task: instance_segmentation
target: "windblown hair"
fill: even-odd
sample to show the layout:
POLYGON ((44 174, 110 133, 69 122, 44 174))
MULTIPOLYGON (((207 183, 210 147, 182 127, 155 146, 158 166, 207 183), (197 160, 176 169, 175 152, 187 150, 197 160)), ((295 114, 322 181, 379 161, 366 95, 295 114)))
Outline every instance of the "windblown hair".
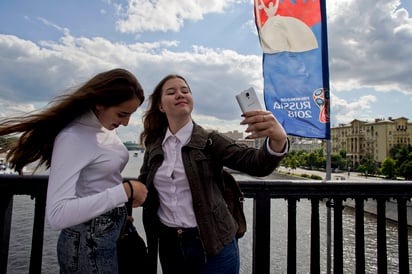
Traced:
POLYGON ((125 69, 116 68, 96 75, 71 93, 58 96, 53 99, 45 109, 39 111, 28 113, 20 117, 14 117, 5 119, 0 122, 0 136, 15 134, 21 134, 16 142, 7 153, 6 159, 12 168, 19 172, 28 164, 39 160, 38 166, 45 164, 47 168, 50 168, 52 152, 55 139, 59 132, 75 119, 89 111, 94 110, 96 105, 102 105, 106 107, 115 106, 136 97, 142 102, 144 101, 144 93, 140 84, 134 75, 125 69))
POLYGON ((179 75, 175 74, 171 74, 164 77, 157 85, 152 93, 149 97, 148 108, 145 112, 143 116, 143 122, 144 130, 141 135, 141 143, 147 145, 154 143, 158 139, 163 137, 168 127, 168 121, 165 113, 161 112, 159 108, 161 101, 162 94, 164 85, 167 81, 171 79, 178 78, 184 81, 188 87, 190 92, 190 88, 185 78, 179 75))

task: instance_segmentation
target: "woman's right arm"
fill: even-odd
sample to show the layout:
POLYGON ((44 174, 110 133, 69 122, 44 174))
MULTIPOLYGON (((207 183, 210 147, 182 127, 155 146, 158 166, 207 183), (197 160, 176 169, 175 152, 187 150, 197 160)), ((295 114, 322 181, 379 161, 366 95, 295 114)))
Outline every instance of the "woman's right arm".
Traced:
POLYGON ((141 206, 144 202, 147 196, 147 190, 146 186, 142 183, 138 181, 132 180, 128 180, 128 182, 124 183, 123 184, 126 194, 129 200, 132 199, 132 207, 137 207, 141 206))

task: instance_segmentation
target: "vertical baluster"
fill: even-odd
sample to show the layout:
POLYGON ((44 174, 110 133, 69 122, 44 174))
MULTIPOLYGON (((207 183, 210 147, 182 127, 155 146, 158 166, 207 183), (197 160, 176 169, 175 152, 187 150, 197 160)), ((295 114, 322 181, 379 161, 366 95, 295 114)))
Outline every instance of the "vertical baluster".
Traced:
POLYGON ((397 200, 398 210, 398 237, 399 269, 399 273, 409 273, 409 266, 408 243, 408 229, 407 216, 406 199, 400 198, 397 200))
POLYGON ((331 213, 331 209, 333 206, 333 200, 329 198, 326 200, 327 218, 327 229, 327 236, 326 234, 327 240, 327 269, 326 273, 329 274, 333 273, 332 272, 332 261, 331 263, 332 257, 332 226, 331 224, 332 220, 331 213))
POLYGON ((35 201, 35 209, 33 229, 32 241, 30 263, 30 268, 29 273, 32 274, 41 273, 42 262, 43 248, 44 231, 45 215, 46 199, 45 190, 44 194, 40 194, 36 196, 35 201))
POLYGON ((377 259, 378 273, 387 273, 387 254, 386 231, 386 200, 381 198, 377 200, 377 253, 378 257, 377 259))
POLYGON ((356 240, 355 247, 356 257, 356 273, 365 273, 365 256, 364 223, 364 199, 362 198, 355 198, 356 204, 355 226, 356 240))
POLYGON ((271 208, 271 202, 270 197, 267 191, 264 189, 257 192, 256 197, 254 200, 254 216, 253 239, 253 274, 261 274, 270 273, 270 230, 271 208))
POLYGON ((296 206, 297 200, 291 197, 288 201, 288 240, 287 244, 288 248, 287 253, 287 272, 291 274, 297 273, 296 270, 296 206))
POLYGON ((0 211, 1 209, 0 215, 0 244, 1 242, 0 249, 0 273, 6 273, 7 271, 9 248, 10 237, 11 221, 13 205, 13 196, 9 193, 2 193, 0 196, 0 211))
POLYGON ((340 198, 335 198, 334 201, 334 217, 333 215, 334 221, 334 266, 333 273, 340 274, 338 273, 343 273, 343 241, 342 218, 342 210, 343 212, 342 199, 340 198))
POLYGON ((320 228, 319 221, 320 223, 319 216, 319 199, 312 199, 311 202, 311 256, 311 273, 320 273, 320 228))

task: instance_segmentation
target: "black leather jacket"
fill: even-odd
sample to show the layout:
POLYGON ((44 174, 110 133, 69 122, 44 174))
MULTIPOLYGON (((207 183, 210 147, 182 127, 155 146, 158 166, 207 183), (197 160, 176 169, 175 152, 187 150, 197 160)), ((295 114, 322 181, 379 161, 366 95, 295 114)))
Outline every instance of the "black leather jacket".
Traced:
MULTIPOLYGON (((192 194, 193 206, 202 242, 207 255, 215 255, 234 239, 237 229, 237 224, 231 215, 218 187, 222 182, 222 171, 223 166, 246 173, 253 176, 265 176, 270 174, 278 165, 282 157, 272 155, 267 151, 266 143, 259 149, 251 148, 237 143, 221 134, 208 132, 200 126, 194 123, 191 139, 182 149, 182 159, 192 194)), ((159 139, 156 143, 146 148, 143 163, 138 180, 146 184, 148 191, 148 196, 143 206, 143 218, 147 240, 149 255, 157 259, 157 230, 159 222, 157 212, 160 203, 153 182, 154 175, 164 159, 162 144, 163 139, 159 139)))

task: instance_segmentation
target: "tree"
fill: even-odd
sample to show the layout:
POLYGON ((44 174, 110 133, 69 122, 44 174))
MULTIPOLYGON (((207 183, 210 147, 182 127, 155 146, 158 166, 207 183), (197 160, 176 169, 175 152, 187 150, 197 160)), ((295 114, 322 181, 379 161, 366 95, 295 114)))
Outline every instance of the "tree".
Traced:
POLYGON ((397 166, 399 166, 398 171, 397 169, 399 175, 403 177, 407 180, 408 180, 412 179, 412 152, 410 152, 406 157, 404 161, 397 166))
POLYGON ((390 152, 390 157, 394 159, 397 163, 401 163, 407 160, 408 156, 412 151, 412 147, 411 145, 403 144, 396 144, 390 149, 389 154, 390 152))
POLYGON ((346 152, 342 153, 342 150, 340 153, 336 154, 331 154, 331 166, 333 169, 338 168, 342 170, 346 169, 346 152))
POLYGON ((384 176, 389 179, 393 179, 396 178, 396 162, 394 159, 390 158, 386 158, 383 162, 382 164, 381 171, 382 175, 386 175, 384 176))
POLYGON ((366 153, 362 158, 360 161, 360 164, 364 170, 364 173, 371 174, 375 174, 376 172, 377 163, 376 162, 373 158, 373 155, 370 153, 366 153))

